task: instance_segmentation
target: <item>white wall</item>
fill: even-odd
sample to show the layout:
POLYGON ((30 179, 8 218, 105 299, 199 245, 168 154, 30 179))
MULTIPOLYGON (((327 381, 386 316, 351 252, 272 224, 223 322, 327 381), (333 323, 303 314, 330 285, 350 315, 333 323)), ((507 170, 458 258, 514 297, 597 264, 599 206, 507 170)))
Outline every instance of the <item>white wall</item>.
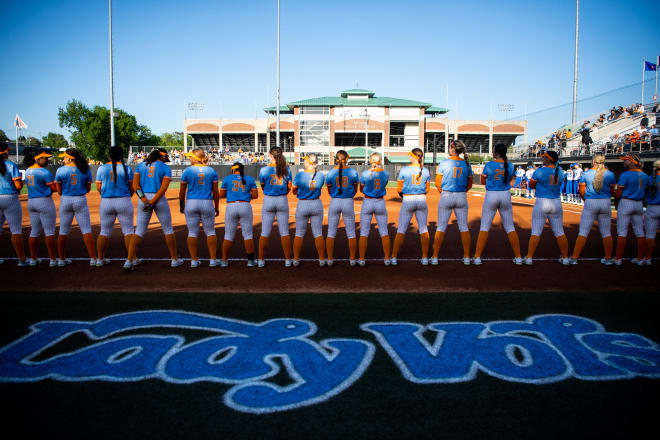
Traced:
POLYGON ((420 118, 420 111, 418 107, 394 107, 390 109, 390 120, 413 120, 418 121, 420 118))
POLYGON ((419 124, 415 122, 416 123, 405 123, 404 130, 404 147, 414 147, 419 146, 419 124))
MULTIPOLYGON (((364 117, 365 107, 335 107, 335 119, 347 119, 360 118, 364 117)), ((384 107, 366 107, 368 112, 369 117, 380 116, 384 116, 385 112, 384 107)))

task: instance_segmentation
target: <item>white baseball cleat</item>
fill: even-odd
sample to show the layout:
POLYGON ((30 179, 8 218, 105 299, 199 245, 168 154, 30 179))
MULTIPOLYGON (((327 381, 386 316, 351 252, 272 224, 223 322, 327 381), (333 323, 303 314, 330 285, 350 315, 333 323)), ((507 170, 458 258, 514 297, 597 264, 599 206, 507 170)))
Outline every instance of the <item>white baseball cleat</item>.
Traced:
POLYGON ((631 261, 631 263, 636 265, 639 266, 643 266, 644 264, 643 260, 637 259, 638 258, 633 258, 631 261))
POLYGON ((184 260, 180 258, 176 258, 171 260, 170 266, 174 268, 175 267, 181 266, 184 262, 184 260))
POLYGON ((131 261, 130 260, 126 260, 123 266, 123 269, 126 271, 132 271, 133 269, 133 265, 131 261))
POLYGON ((57 262, 57 266, 60 267, 64 267, 64 266, 72 264, 72 260, 68 258, 64 259, 58 259, 57 262))
POLYGON ((23 259, 25 260, 18 260, 17 265, 17 267, 25 267, 29 266, 29 263, 27 259, 23 259))
POLYGON ((229 261, 220 259, 219 261, 220 267, 224 268, 228 267, 228 262, 229 261))
POLYGON ((569 260, 569 264, 572 265, 578 265, 578 260, 576 259, 570 258, 569 260))
POLYGON ((300 260, 298 260, 294 259, 292 263, 294 267, 299 267, 300 265, 300 260))
POLYGON ((568 258, 564 258, 560 257, 558 260, 559 263, 565 266, 571 265, 570 264, 570 259, 568 258))
POLYGON ((613 265, 613 260, 611 259, 602 258, 600 261, 602 264, 608 266, 613 265))
POLYGON ((396 257, 390 259, 390 262, 392 266, 396 266, 398 264, 397 259, 396 257))
POLYGON ((49 262, 49 267, 56 267, 58 266, 58 262, 57 259, 51 259, 49 262))
POLYGON ((429 264, 429 259, 427 258, 421 258, 420 263, 425 266, 429 264))
POLYGON ((29 266, 33 267, 38 265, 42 262, 41 261, 40 259, 35 259, 29 258, 27 259, 29 266))
POLYGON ((190 267, 193 268, 198 268, 201 264, 202 263, 198 260, 191 260, 190 267))
POLYGON ((482 262, 481 258, 477 257, 478 258, 474 258, 472 263, 475 265, 481 265, 482 263, 482 262))
POLYGON ((319 260, 319 266, 321 267, 325 267, 326 265, 326 260, 319 260))
POLYGON ((96 267, 102 267, 102 266, 110 264, 111 260, 109 259, 103 258, 105 259, 97 259, 96 262, 96 267))
POLYGON ((366 261, 362 259, 361 258, 358 262, 359 266, 363 267, 366 266, 366 261))
POLYGON ((333 266, 334 262, 334 260, 332 259, 328 259, 327 262, 327 266, 333 266))
POLYGON ((470 265, 471 263, 470 258, 463 258, 462 261, 464 265, 470 265))
POLYGON ((435 266, 439 264, 438 258, 434 257, 430 259, 430 263, 435 266))
POLYGON ((261 259, 257 260, 257 265, 260 269, 261 268, 265 267, 265 261, 261 259))
POLYGON ((257 265, 256 261, 252 259, 248 259, 247 263, 247 267, 255 267, 257 265))
POLYGON ((221 266, 221 260, 219 259, 211 259, 209 263, 209 267, 216 267, 221 266))
POLYGON ((385 266, 390 266, 391 262, 389 259, 384 259, 383 262, 385 266))
POLYGON ((618 266, 622 266, 623 262, 621 259, 612 259, 614 260, 610 260, 612 261, 614 265, 618 266))
POLYGON ((354 260, 353 259, 349 260, 350 267, 351 266, 356 266, 357 264, 357 260, 354 260))
POLYGON ((514 264, 518 265, 522 265, 523 263, 523 259, 521 257, 517 257, 513 259, 514 264))
POLYGON ((289 259, 285 259, 285 267, 291 267, 292 265, 292 261, 289 259))
POLYGON ((89 262, 89 266, 91 267, 95 267, 96 265, 96 261, 98 261, 94 258, 91 258, 89 262))
POLYGON ((524 260, 524 264, 527 265, 533 265, 533 259, 528 257, 525 257, 524 260))
POLYGON ((133 266, 136 266, 142 263, 143 261, 143 259, 138 258, 134 258, 136 259, 133 259, 131 263, 132 263, 133 266))

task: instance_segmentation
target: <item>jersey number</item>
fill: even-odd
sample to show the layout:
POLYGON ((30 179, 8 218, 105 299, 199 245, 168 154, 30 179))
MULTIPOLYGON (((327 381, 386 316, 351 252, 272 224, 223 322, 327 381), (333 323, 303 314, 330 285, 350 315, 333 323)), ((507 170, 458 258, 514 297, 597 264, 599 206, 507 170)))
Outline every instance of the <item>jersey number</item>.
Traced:
POLYGON ((554 186, 558 185, 558 176, 553 174, 552 173, 549 177, 549 185, 554 186))
POLYGON ((233 186, 232 191, 235 192, 245 192, 245 185, 242 184, 242 181, 234 180, 233 182, 233 186))
POLYGON ((641 176, 639 179, 639 189, 642 190, 643 188, 643 184, 641 176))
POLYGON ((309 189, 312 190, 312 191, 316 189, 316 182, 313 180, 311 180, 309 184, 309 189))
POLYGON ((34 186, 34 176, 30 175, 28 175, 27 178, 28 186, 34 186))
POLYGON ((284 177, 279 177, 275 174, 271 174, 270 177, 270 185, 274 186, 277 185, 283 185, 284 177))
POLYGON ((415 185, 421 185, 421 175, 419 174, 415 174, 413 175, 412 176, 412 184, 415 185))
POLYGON ((453 170, 453 178, 461 178, 462 174, 462 170, 464 170, 460 167, 454 167, 453 170))
POLYGON ((150 165, 148 173, 148 177, 151 178, 154 176, 155 167, 151 166, 150 165))
POLYGON ((198 174, 198 185, 203 186, 204 184, 204 174, 200 174, 202 173, 198 174))
POLYGON ((374 189, 379 190, 381 189, 381 183, 380 179, 374 179, 374 189))
POLYGON ((504 172, 504 170, 498 169, 496 169, 494 175, 494 180, 501 180, 501 176, 503 176, 504 172))
MULTIPOLYGON (((348 180, 349 182, 348 176, 342 176, 342 182, 341 187, 345 187, 344 188, 348 187, 348 180)), ((337 175, 336 180, 336 186, 339 187, 340 185, 339 181, 339 177, 337 175)))
POLYGON ((75 174, 71 174, 70 179, 71 185, 77 185, 77 175, 75 174))

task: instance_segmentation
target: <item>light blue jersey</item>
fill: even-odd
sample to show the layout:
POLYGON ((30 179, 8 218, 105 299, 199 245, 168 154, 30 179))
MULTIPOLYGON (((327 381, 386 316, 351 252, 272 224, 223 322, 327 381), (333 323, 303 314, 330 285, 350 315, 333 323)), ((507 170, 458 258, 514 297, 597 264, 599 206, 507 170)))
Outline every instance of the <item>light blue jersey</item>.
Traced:
POLYGON ((297 198, 303 200, 314 200, 319 198, 321 193, 322 188, 325 182, 325 177, 322 172, 316 172, 316 176, 314 171, 303 171, 296 174, 292 185, 297 188, 297 198))
POLYGON ((360 178, 360 184, 364 185, 363 193, 367 196, 373 198, 381 198, 385 196, 387 184, 389 180, 389 172, 383 169, 379 168, 374 170, 364 170, 360 178))
POLYGON ((620 187, 624 187, 622 194, 622 198, 639 201, 643 200, 645 196, 648 177, 645 173, 639 170, 629 170, 624 172, 619 176, 618 185, 620 187))
POLYGON ((504 168, 504 160, 494 160, 487 163, 482 171, 482 175, 486 176, 486 190, 491 191, 508 191, 511 187, 510 182, 512 177, 514 176, 514 167, 512 163, 508 161, 508 178, 505 178, 504 168))
POLYGON ((124 174, 124 166, 120 163, 116 164, 117 181, 115 183, 111 163, 106 163, 97 169, 96 182, 101 182, 101 198, 110 198, 129 197, 131 196, 129 186, 132 181, 134 173, 130 167, 126 166, 127 175, 124 174))
POLYGON ((17 165, 13 162, 9 160, 4 161, 6 171, 4 176, 0 174, 0 195, 11 195, 19 193, 14 184, 14 180, 22 180, 21 174, 17 165))
POLYGON ((338 167, 335 167, 327 173, 325 180, 326 185, 330 185, 330 194, 332 198, 353 198, 356 193, 355 185, 359 183, 359 177, 358 173, 355 169, 343 167, 342 172, 342 176, 340 180, 338 167))
POLYGON ((251 191, 256 188, 256 182, 251 176, 244 176, 245 185, 243 184, 243 180, 239 174, 231 174, 222 179, 221 188, 227 191, 227 202, 243 201, 248 202, 252 201, 251 195, 251 191))
POLYGON ((402 168, 396 181, 403 182, 402 191, 403 195, 415 195, 426 194, 427 188, 427 183, 430 182, 430 175, 427 168, 422 167, 420 176, 420 166, 413 166, 409 165, 402 168))
POLYGON ((660 205, 660 175, 654 176, 649 176, 647 183, 647 187, 646 198, 648 205, 660 205), (653 194, 651 190, 655 186, 655 193, 653 194))
POLYGON ((281 177, 277 177, 276 167, 273 163, 262 168, 259 173, 259 180, 262 188, 265 195, 272 196, 280 196, 288 194, 288 183, 293 181, 291 171, 287 168, 286 174, 281 177))
POLYGON ((55 182, 52 173, 46 168, 42 168, 35 164, 27 169, 25 173, 25 178, 28 188, 28 198, 51 197, 52 191, 48 184, 55 182))
POLYGON ((552 199, 560 197, 560 188, 564 178, 561 167, 557 170, 557 174, 555 176, 555 167, 550 167, 544 166, 535 170, 531 178, 536 182, 535 198, 539 198, 552 199))
POLYGON ((209 166, 196 164, 185 169, 182 174, 181 181, 187 183, 187 193, 186 197, 189 199, 212 200, 213 198, 213 186, 218 184, 218 176, 215 170, 209 166))
POLYGON ((471 167, 462 159, 458 157, 450 157, 439 164, 437 168, 437 174, 443 175, 441 187, 442 191, 457 192, 467 192, 468 180, 472 175, 471 167))
POLYGON ((596 191, 593 185, 594 179, 596 175, 596 170, 590 169, 582 174, 579 180, 580 185, 582 183, 586 184, 585 195, 585 199, 609 199, 611 196, 610 185, 616 185, 616 180, 615 175, 610 171, 606 169, 604 172, 603 177, 602 186, 600 191, 596 191))
POLYGON ((61 185, 63 196, 82 196, 87 194, 87 184, 92 182, 92 176, 91 171, 89 168, 86 173, 82 173, 75 165, 66 165, 57 169, 55 177, 55 181, 61 185))
POLYGON ((161 187, 163 178, 167 177, 171 180, 172 175, 171 168, 162 161, 158 160, 148 165, 144 162, 139 164, 135 172, 140 175, 140 187, 144 193, 155 193, 159 191, 161 187))

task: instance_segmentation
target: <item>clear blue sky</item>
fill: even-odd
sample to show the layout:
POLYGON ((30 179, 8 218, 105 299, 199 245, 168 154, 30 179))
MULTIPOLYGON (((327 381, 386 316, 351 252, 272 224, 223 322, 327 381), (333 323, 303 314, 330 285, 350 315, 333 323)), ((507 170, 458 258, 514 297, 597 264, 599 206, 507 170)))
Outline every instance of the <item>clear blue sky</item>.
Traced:
MULTIPOLYGON (((356 84, 375 91, 377 95, 421 100, 445 107, 445 89, 448 84, 450 117, 464 119, 490 119, 492 103, 494 119, 504 116, 496 111, 497 103, 513 103, 516 115, 572 101, 575 0, 546 2, 502 0, 496 1, 328 1, 282 0, 281 23, 281 102, 335 94, 356 84)), ((184 101, 205 102, 205 115, 216 118, 221 107, 223 118, 250 118, 275 101, 275 57, 276 1, 114 0, 113 5, 115 82, 115 105, 133 114, 156 133, 182 130, 184 101)), ((73 97, 92 105, 109 106, 108 67, 108 1, 97 0, 29 1, 3 0, 0 4, 0 51, 3 57, 0 127, 13 139, 13 117, 17 111, 29 126, 28 135, 45 135, 49 130, 69 135, 57 123, 57 109, 73 97)), ((660 1, 642 0, 636 2, 583 0, 581 4, 579 97, 585 97, 641 80, 642 59, 654 60, 660 52, 660 1)), ((580 117, 612 104, 624 104, 640 101, 639 87, 601 101, 597 110, 581 108, 580 117)), ((570 120, 570 105, 534 122, 537 131, 546 119, 570 120)), ((650 82, 646 100, 651 99, 653 86, 650 82)))

